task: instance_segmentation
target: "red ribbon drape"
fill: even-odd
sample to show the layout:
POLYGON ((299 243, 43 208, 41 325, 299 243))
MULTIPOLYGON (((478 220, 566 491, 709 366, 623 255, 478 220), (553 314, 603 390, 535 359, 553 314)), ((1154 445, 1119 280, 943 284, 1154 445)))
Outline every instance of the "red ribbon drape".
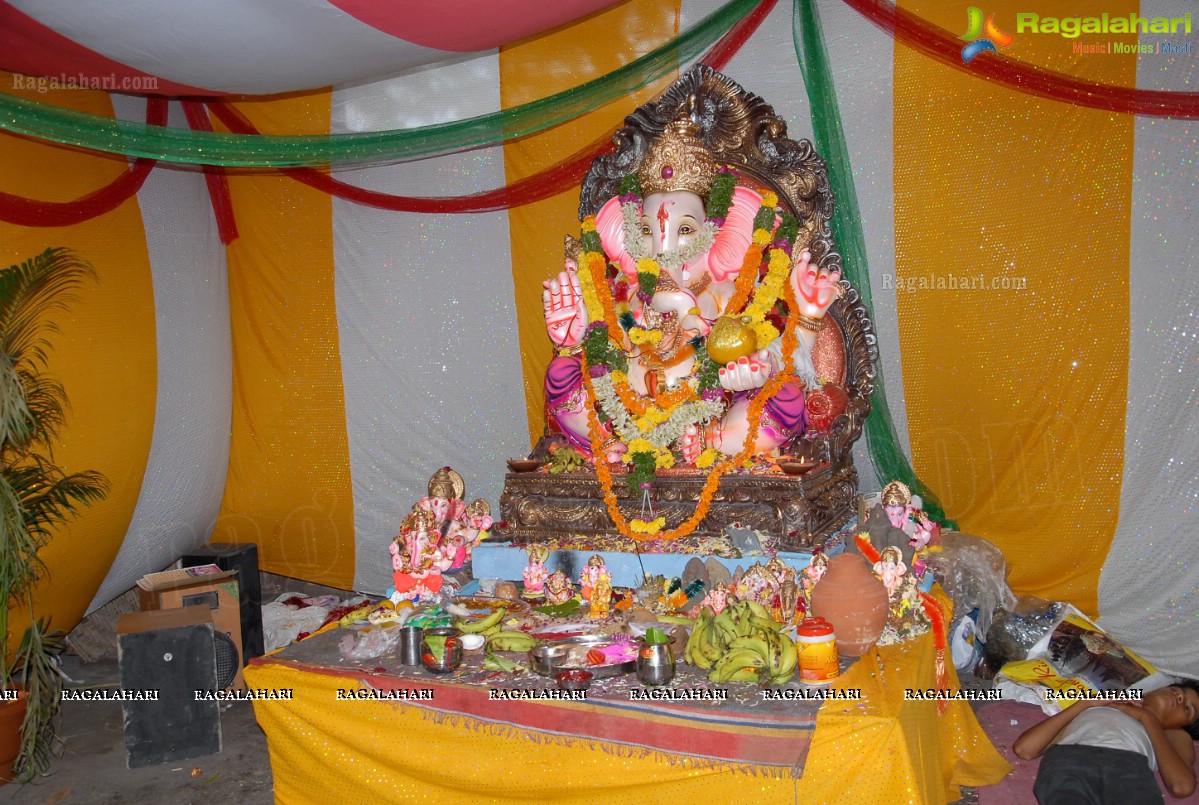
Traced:
MULTIPOLYGON (((153 159, 139 158, 109 184, 81 198, 66 202, 53 202, 31 199, 0 192, 0 220, 22 226, 33 227, 67 226, 86 221, 110 211, 138 192, 156 163, 153 159)), ((146 124, 164 126, 167 121, 167 98, 151 97, 147 99, 146 124)))
POLYGON ((1086 81, 1005 58, 984 54, 967 64, 961 60, 961 41, 954 35, 891 3, 880 0, 842 0, 849 6, 902 43, 925 55, 970 74, 996 81, 1022 92, 1080 106, 1137 115, 1184 118, 1199 118, 1199 93, 1160 91, 1108 85, 1086 81))
MULTIPOLYGON (((234 215, 230 190, 226 171, 222 166, 204 165, 203 171, 220 237, 223 244, 228 245, 238 238, 238 232, 234 215)), ((182 106, 189 125, 193 130, 212 132, 211 122, 202 104, 193 100, 182 100, 182 106)))

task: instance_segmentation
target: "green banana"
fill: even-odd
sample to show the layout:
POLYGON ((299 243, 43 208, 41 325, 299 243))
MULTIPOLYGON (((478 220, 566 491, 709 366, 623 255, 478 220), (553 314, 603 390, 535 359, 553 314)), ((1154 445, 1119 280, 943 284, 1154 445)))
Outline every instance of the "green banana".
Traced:
POLYGON ((716 627, 709 624, 703 632, 697 645, 697 651, 704 661, 703 668, 710 669, 719 661, 725 650, 716 644, 716 640, 718 636, 716 627))
POLYGON ((769 663, 771 652, 770 646, 762 637, 751 637, 747 636, 735 639, 729 646, 730 651, 750 651, 760 656, 764 663, 769 663))
POLYGON ((750 618, 751 625, 763 632, 778 632, 782 630, 783 625, 768 617, 753 615, 750 618))
POLYGON ((782 642, 782 656, 777 673, 777 675, 786 675, 789 679, 794 673, 798 664, 798 652, 795 643, 787 635, 780 635, 782 642))
POLYGON ((695 666, 699 666, 695 656, 698 652, 698 646, 700 641, 707 626, 701 617, 692 630, 685 647, 684 654, 684 660, 689 664, 695 666))
POLYGON ((753 615, 763 618, 770 619, 770 614, 766 607, 756 601, 750 600, 745 601, 753 615))
POLYGON ((507 611, 505 608, 499 608, 483 619, 475 622, 469 622, 458 620, 455 625, 458 630, 464 634, 483 633, 496 626, 501 622, 507 611))
POLYGON ((731 681, 734 675, 738 674, 747 668, 755 672, 754 680, 760 677, 757 670, 765 668, 765 661, 758 653, 748 650, 742 650, 727 654, 715 668, 709 674, 709 680, 719 683, 731 681))
POLYGON ((758 683, 762 676, 761 672, 757 669, 749 668, 741 668, 727 675, 722 681, 727 682, 745 682, 758 683))
POLYGON ((726 645, 734 639, 739 636, 736 622, 733 618, 728 609, 727 609, 715 617, 713 622, 719 631, 721 644, 726 645))
POLYGON ((684 659, 687 663, 697 667, 705 667, 701 662, 699 646, 705 638, 705 634, 711 628, 712 610, 706 606, 700 613, 690 634, 685 648, 684 659))
POLYGON ((538 644, 537 640, 524 632, 516 631, 501 631, 489 637, 487 645, 494 650, 501 651, 529 651, 538 644))

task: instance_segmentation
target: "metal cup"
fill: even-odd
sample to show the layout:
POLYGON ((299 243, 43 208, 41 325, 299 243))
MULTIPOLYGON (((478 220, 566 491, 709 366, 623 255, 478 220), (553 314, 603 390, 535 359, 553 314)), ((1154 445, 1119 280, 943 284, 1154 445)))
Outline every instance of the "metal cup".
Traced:
POLYGON ((422 654, 423 628, 418 626, 401 626, 399 640, 399 657, 401 665, 410 666, 418 666, 422 664, 421 656, 422 654))
POLYGON ((663 685, 669 683, 675 675, 676 665, 672 649, 669 643, 655 644, 648 644, 642 639, 640 643, 636 663, 636 674, 639 680, 647 687, 663 685))

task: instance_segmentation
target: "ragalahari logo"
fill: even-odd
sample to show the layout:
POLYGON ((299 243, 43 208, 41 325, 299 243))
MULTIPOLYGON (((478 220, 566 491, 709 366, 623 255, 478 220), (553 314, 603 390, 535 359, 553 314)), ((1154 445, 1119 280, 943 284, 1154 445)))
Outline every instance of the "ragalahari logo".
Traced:
POLYGON ((996 53, 996 47, 1005 48, 1014 41, 1014 36, 1005 32, 996 26, 993 14, 984 18, 983 12, 977 7, 972 6, 967 9, 968 29, 959 39, 969 42, 961 51, 963 62, 968 64, 971 60, 984 51, 989 50, 996 53))

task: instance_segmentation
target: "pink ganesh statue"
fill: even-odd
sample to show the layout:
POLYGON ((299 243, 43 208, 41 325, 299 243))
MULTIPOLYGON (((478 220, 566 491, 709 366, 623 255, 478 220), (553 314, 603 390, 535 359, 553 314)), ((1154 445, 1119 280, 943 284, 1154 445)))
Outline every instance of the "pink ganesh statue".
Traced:
POLYGON ((566 270, 544 284, 543 303, 549 336, 559 351, 546 370, 545 385, 548 418, 573 446, 590 455, 597 444, 608 462, 636 452, 652 454, 659 468, 680 462, 708 466, 717 454, 738 455, 756 427, 751 454, 770 454, 806 429, 805 394, 819 387, 810 354, 828 308, 840 294, 839 273, 816 268, 806 250, 792 249, 798 227, 771 192, 763 195, 743 184, 735 172, 718 164, 696 135, 699 129, 685 114, 664 129, 634 172, 621 184, 622 194, 605 203, 593 220, 584 221, 579 253, 567 257, 566 270), (776 375, 787 372, 786 382, 775 383, 751 424, 751 402, 776 375), (786 351, 784 314, 794 320, 792 350, 786 351), (619 270, 610 278, 609 263, 619 270))
POLYGON ((486 537, 493 523, 489 506, 482 498, 468 505, 463 502, 464 484, 460 475, 449 467, 441 467, 430 479, 427 496, 413 505, 412 510, 401 522, 400 533, 389 546, 392 559, 394 588, 391 596, 394 601, 437 598, 440 594, 443 582, 442 574, 459 570, 470 560, 472 550, 486 537))

